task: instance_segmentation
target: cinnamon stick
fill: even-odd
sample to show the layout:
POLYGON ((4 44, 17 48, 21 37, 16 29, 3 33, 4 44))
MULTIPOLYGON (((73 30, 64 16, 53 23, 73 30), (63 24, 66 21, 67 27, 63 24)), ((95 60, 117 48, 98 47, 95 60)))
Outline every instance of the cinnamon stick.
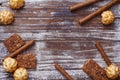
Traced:
POLYGON ((96 44, 96 47, 101 54, 103 58, 107 64, 108 66, 112 64, 112 63, 105 52, 100 43, 101 42, 96 42, 95 46, 96 44))
POLYGON ((70 6, 70 9, 71 11, 84 7, 94 3, 99 1, 101 0, 88 0, 88 1, 81 3, 76 4, 72 6, 70 6))
POLYGON ((99 14, 100 14, 104 11, 108 9, 114 5, 120 2, 119 0, 113 0, 107 4, 94 12, 90 14, 82 19, 79 20, 79 23, 82 24, 86 22, 92 18, 98 15, 99 14))
POLYGON ((62 67, 56 63, 55 65, 54 63, 55 68, 60 71, 63 75, 64 76, 68 79, 66 80, 74 80, 62 67))
POLYGON ((6 57, 13 57, 17 56, 17 55, 25 50, 34 44, 35 41, 33 40, 28 41, 25 45, 24 45, 20 48, 12 53, 11 53, 6 57))

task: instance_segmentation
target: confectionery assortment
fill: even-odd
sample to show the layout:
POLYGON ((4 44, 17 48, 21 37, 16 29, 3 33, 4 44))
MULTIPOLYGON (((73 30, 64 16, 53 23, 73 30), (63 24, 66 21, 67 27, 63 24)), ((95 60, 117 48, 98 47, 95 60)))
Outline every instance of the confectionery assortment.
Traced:
MULTIPOLYGON (((8 25, 12 23, 14 20, 14 18, 13 13, 7 10, 4 10, 0 12, 0 23, 4 25, 8 25)), ((25 1, 23 0, 9 0, 9 5, 11 9, 21 9, 24 5, 25 1)))
POLYGON ((117 65, 112 63, 108 57, 106 53, 102 47, 101 43, 100 42, 96 42, 96 44, 95 45, 98 50, 105 61, 108 66, 106 69, 106 74, 109 79, 115 80, 119 80, 120 69, 119 68, 117 65))
MULTIPOLYGON (((4 44, 8 50, 10 54, 7 54, 9 55, 5 57, 2 63, 3 63, 3 68, 4 68, 6 72, 14 72, 14 80, 28 80, 28 70, 26 69, 35 69, 37 64, 36 63, 36 55, 32 53, 23 54, 19 54, 21 53, 28 48, 34 44, 36 42, 33 40, 31 40, 26 43, 18 34, 14 34, 8 38, 4 41, 4 44)), ((96 42, 96 44, 95 45, 98 50, 108 66, 106 69, 104 69, 95 61, 91 59, 88 59, 84 64, 82 68, 85 73, 92 77, 93 80, 107 80, 111 79, 114 80, 118 80, 118 77, 120 73, 119 67, 115 64, 112 64, 112 63, 109 59, 107 55, 101 45, 100 42, 96 42)), ((114 22, 115 18, 114 13, 108 9, 120 1, 118 0, 113 0, 107 4, 89 15, 84 18, 79 20, 80 24, 82 24, 86 22, 92 18, 98 15, 99 14, 101 14, 101 20, 102 24, 107 25, 112 24, 114 22)), ((13 22, 14 18, 13 14, 10 11, 4 10, 0 12, 0 23, 6 25, 11 24, 13 22)), ((70 5, 70 10, 73 11, 80 8, 87 6, 100 1, 101 0, 89 0, 83 3, 79 3, 75 5, 71 6, 70 5)), ((10 8, 13 9, 19 9, 23 7, 24 5, 24 0, 10 0, 9 3, 10 8)), ((64 76, 69 80, 74 80, 59 64, 55 63, 55 68, 64 76)))
POLYGON ((10 72, 14 72, 14 80, 28 80, 28 70, 26 69, 36 69, 36 59, 35 54, 31 53, 33 54, 28 53, 30 54, 19 54, 21 53, 28 48, 34 44, 36 42, 33 40, 31 40, 27 42, 25 42, 25 40, 21 38, 18 34, 14 34, 8 38, 4 41, 4 44, 8 50, 10 54, 9 54, 4 58, 3 63, 3 67, 5 70, 6 71, 12 73, 10 72), (15 58, 16 57, 18 58, 15 58))
MULTIPOLYGON (((111 7, 120 2, 119 0, 113 0, 111 1, 104 6, 95 11, 83 18, 78 21, 80 22, 78 23, 83 24, 96 16, 107 10, 111 7)), ((70 8, 71 11, 84 7, 96 2, 101 1, 99 0, 88 0, 88 1, 84 3, 80 3, 72 6, 70 8), (82 6, 81 7, 81 5, 82 5, 82 6)), ((108 21, 112 23, 114 21, 115 20, 112 20, 108 21)), ((105 17, 104 20, 106 20, 106 18, 109 19, 107 18, 109 17, 105 17)), ((106 14, 109 16, 112 16, 108 14, 106 14)), ((101 18, 103 19, 103 17, 101 18)), ((109 24, 110 24, 111 23, 109 23, 109 24)))
MULTIPOLYGON (((119 80, 119 76, 120 72, 119 67, 111 62, 108 57, 101 45, 100 42, 96 42, 96 44, 95 45, 97 49, 98 49, 102 56, 108 66, 106 69, 107 70, 105 70, 98 65, 95 61, 91 59, 85 62, 83 67, 83 71, 88 74, 88 75, 92 77, 93 80, 108 80, 110 79, 115 80, 119 80)), ((82 24, 83 24, 96 16, 100 14, 101 14, 101 23, 105 25, 108 25, 113 23, 115 19, 115 16, 113 12, 109 10, 108 9, 114 5, 120 2, 120 0, 113 0, 111 1, 104 6, 93 12, 87 16, 79 20, 79 23, 82 24)), ((79 3, 72 6, 70 6, 70 10, 73 11, 77 9, 79 9, 83 7, 85 7, 92 4, 97 2, 101 0, 87 0, 87 1, 83 3, 79 3)))

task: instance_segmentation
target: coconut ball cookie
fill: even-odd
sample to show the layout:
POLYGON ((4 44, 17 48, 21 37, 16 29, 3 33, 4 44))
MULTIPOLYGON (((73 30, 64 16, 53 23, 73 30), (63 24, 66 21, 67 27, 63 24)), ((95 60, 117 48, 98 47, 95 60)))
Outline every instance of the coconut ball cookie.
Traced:
POLYGON ((10 0, 9 6, 11 7, 9 8, 15 9, 19 9, 24 6, 24 0, 10 0))
POLYGON ((17 68, 17 61, 15 59, 8 57, 9 58, 5 58, 3 62, 3 68, 8 72, 14 72, 17 68))
POLYGON ((104 25, 108 25, 114 22, 115 17, 113 13, 110 11, 105 11, 101 14, 102 18, 101 21, 104 25))
POLYGON ((0 23, 6 25, 11 24, 13 22, 14 18, 13 14, 9 11, 5 10, 4 10, 0 12, 0 23))
POLYGON ((113 64, 109 66, 106 68, 106 72, 107 76, 111 79, 114 79, 118 77, 120 73, 120 71, 117 65, 113 64))
POLYGON ((28 80, 28 71, 24 68, 18 68, 14 73, 14 80, 28 80))

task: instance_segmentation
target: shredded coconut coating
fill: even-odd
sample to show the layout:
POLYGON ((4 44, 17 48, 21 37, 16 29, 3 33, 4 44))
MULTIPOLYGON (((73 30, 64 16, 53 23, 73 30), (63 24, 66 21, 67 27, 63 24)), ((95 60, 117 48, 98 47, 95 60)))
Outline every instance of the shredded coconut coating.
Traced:
POLYGON ((0 23, 6 25, 11 24, 13 22, 14 18, 13 14, 9 11, 6 10, 2 10, 4 11, 0 12, 0 23))
POLYGON ((5 58, 3 62, 3 68, 8 72, 14 72, 17 68, 17 61, 15 59, 8 57, 9 58, 5 58))
POLYGON ((108 25, 114 22, 115 17, 113 13, 110 11, 105 11, 101 14, 102 18, 101 21, 104 25, 108 25))
POLYGON ((15 9, 19 9, 23 7, 24 5, 24 0, 10 0, 10 3, 9 4, 10 8, 15 9))
POLYGON ((18 68, 14 73, 14 80, 28 80, 28 71, 24 68, 18 68))
POLYGON ((106 73, 108 77, 108 78, 113 79, 117 78, 119 75, 120 71, 117 65, 113 64, 109 66, 106 68, 106 73))

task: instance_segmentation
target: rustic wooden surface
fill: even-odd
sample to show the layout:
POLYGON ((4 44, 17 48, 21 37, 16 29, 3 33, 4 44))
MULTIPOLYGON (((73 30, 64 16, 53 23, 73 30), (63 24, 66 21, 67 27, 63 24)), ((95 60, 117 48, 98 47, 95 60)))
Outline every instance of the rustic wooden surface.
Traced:
MULTIPOLYGON (((29 80, 66 80, 65 77, 60 74, 55 68, 53 64, 56 62, 60 64, 75 80, 91 80, 91 78, 83 72, 81 68, 82 68, 83 64, 87 59, 91 58, 98 62, 104 69, 107 66, 95 46, 95 42, 100 40, 104 48, 112 62, 118 64, 116 65, 120 66, 120 17, 120 5, 118 4, 111 8, 111 9, 114 13, 116 18, 114 24, 107 26, 103 26, 100 21, 100 16, 98 16, 90 21, 84 25, 79 25, 78 20, 83 17, 102 6, 111 0, 101 0, 100 2, 85 8, 72 12, 69 11, 69 6, 79 2, 83 2, 87 0, 26 0, 25 7, 21 10, 12 10, 8 7, 9 3, 5 0, 0 0, 2 1, 4 2, 0 5, 0 11, 4 9, 9 10, 13 12, 15 16, 15 21, 13 24, 6 26, 0 25, 0 59, 1 60, 8 54, 9 54, 5 47, 3 43, 4 40, 10 36, 15 33, 17 33, 23 38, 27 41, 27 40, 34 39, 36 40, 36 44, 32 47, 24 52, 25 53, 35 53, 37 58, 37 69, 35 70, 29 70, 29 80)), ((13 74, 6 73, 3 68, 2 66, 2 62, 0 60, 0 76, 0 80, 13 80, 12 75, 13 74)))

